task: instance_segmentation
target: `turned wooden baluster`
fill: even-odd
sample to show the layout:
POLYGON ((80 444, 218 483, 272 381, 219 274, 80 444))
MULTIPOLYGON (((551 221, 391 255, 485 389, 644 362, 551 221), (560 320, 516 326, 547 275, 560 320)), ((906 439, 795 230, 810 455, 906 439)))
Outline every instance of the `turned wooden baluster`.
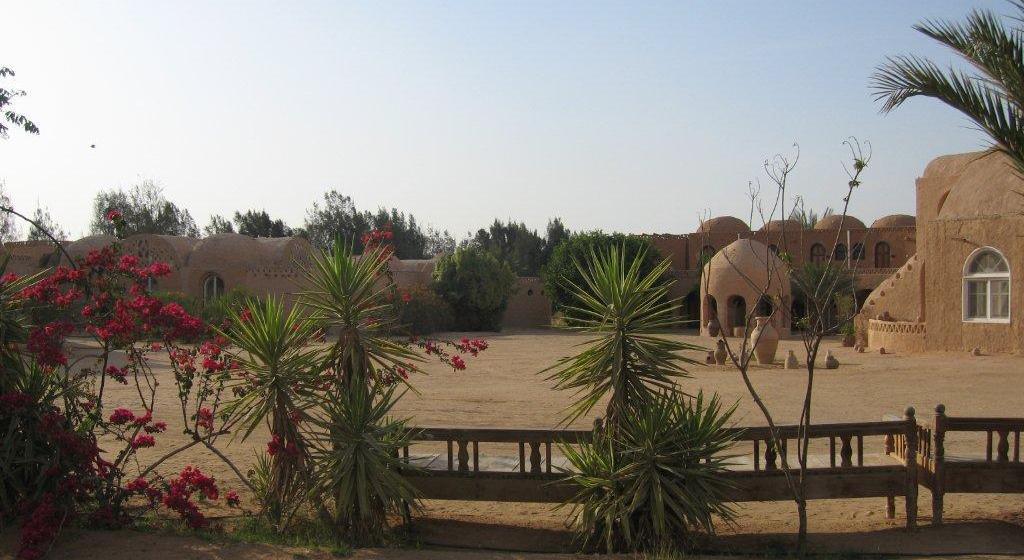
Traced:
POLYGON ((841 444, 840 455, 840 467, 850 467, 853 465, 852 458, 853 453, 851 443, 851 435, 840 435, 841 444))
POLYGON ((469 456, 467 446, 469 441, 465 440, 458 440, 458 472, 468 472, 469 468, 469 456))
POLYGON ((943 520, 944 486, 944 449, 945 423, 946 417, 944 404, 938 404, 935 409, 935 413, 931 447, 932 456, 930 464, 933 475, 932 502, 932 525, 940 525, 943 520))
POLYGON ((542 473, 541 465, 540 446, 540 442, 532 442, 530 444, 530 473, 542 473))
POLYGON ((1006 428, 1002 430, 998 430, 997 459, 998 462, 1009 462, 1009 442, 1008 440, 1009 432, 1006 428))
POLYGON ((772 471, 777 470, 776 459, 777 461, 777 453, 774 445, 771 439, 767 439, 765 442, 765 471, 772 471))

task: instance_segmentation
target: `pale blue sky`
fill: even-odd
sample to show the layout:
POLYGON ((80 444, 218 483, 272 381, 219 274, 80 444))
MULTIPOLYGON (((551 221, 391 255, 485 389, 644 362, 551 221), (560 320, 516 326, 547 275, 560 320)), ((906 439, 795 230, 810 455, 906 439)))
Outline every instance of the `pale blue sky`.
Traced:
POLYGON ((838 204, 845 181, 843 139, 853 134, 874 144, 874 158, 851 210, 867 222, 890 212, 914 213, 914 180, 933 156, 982 148, 985 140, 959 115, 933 101, 920 100, 889 116, 880 116, 868 90, 868 76, 885 55, 910 51, 949 61, 948 55, 909 27, 925 17, 962 17, 972 5, 1009 11, 1005 2, 920 1, 796 2, 192 2, 0 2, 0 63, 18 72, 14 85, 30 92, 17 103, 43 130, 37 138, 15 133, 0 145, 0 174, 17 207, 31 210, 39 200, 75 235, 85 232, 92 199, 97 189, 129 186, 141 178, 157 180, 171 198, 189 209, 201 227, 211 214, 258 207, 299 226, 309 204, 330 187, 352 196, 359 207, 396 206, 457 235, 507 216, 541 229, 550 216, 561 216, 570 228, 682 233, 694 230, 700 213, 747 215, 746 184, 761 175, 762 160, 799 142, 803 156, 791 184, 815 208, 838 204))

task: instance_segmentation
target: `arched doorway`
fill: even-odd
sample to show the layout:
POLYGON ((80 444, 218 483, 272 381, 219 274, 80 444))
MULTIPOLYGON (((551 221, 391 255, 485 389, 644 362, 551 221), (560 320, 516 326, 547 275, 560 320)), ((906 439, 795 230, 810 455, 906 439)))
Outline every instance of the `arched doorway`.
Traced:
POLYGON ((741 296, 735 295, 729 298, 727 302, 727 334, 732 335, 735 327, 746 327, 746 318, 747 312, 745 299, 741 296))
POLYGON ((889 268, 891 265, 891 246, 886 242, 882 241, 877 243, 875 246, 874 255, 874 262, 875 268, 889 268))

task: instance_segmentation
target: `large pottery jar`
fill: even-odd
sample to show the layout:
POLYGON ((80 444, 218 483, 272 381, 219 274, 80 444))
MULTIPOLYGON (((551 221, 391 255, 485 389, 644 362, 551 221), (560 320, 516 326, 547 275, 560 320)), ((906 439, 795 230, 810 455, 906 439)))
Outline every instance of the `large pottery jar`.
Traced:
POLYGON ((773 363, 779 342, 779 336, 777 331, 771 323, 768 317, 755 317, 756 325, 751 334, 750 340, 752 344, 755 344, 754 351, 757 362, 763 365, 768 365, 773 363))
POLYGON ((713 337, 713 338, 718 336, 721 329, 720 324, 717 317, 712 317, 708 322, 706 326, 708 334, 708 336, 713 337))

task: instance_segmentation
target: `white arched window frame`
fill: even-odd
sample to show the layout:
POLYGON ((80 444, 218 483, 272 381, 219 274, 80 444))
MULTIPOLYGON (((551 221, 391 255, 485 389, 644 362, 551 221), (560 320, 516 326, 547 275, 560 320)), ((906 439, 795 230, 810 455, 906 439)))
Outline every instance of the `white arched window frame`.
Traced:
POLYGON ((963 321, 968 322, 993 323, 1010 323, 1010 271, 1008 261, 1000 251, 990 247, 983 247, 972 252, 965 263, 963 271, 963 321))
POLYGON ((205 279, 203 285, 203 291, 204 301, 209 302, 224 295, 225 291, 225 285, 223 279, 219 276, 215 274, 210 274, 205 279))

